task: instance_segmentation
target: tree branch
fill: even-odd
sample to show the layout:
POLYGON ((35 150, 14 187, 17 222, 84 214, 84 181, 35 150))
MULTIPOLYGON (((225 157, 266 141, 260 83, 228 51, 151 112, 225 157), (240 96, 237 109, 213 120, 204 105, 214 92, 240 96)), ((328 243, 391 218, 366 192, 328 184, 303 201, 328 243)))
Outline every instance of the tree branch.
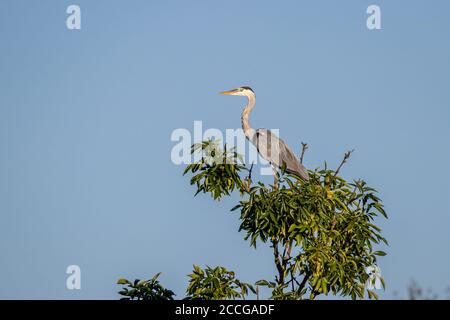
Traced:
POLYGON ((278 248, 278 242, 276 239, 272 238, 272 242, 274 253, 274 258, 275 264, 277 268, 279 275, 278 284, 284 284, 284 269, 282 264, 280 260, 280 254, 278 248))
POLYGON ((314 300, 317 296, 321 294, 319 291, 314 290, 312 292, 311 291, 310 300, 314 300))
POLYGON ((305 275, 305 276, 299 286, 299 287, 297 291, 300 292, 302 291, 305 286, 309 278, 309 274, 305 275))
POLYGON ((300 158, 300 162, 302 165, 303 161, 303 160, 305 152, 308 148, 309 147, 307 143, 301 142, 302 146, 302 149, 300 158))
POLYGON ((339 166, 335 172, 334 176, 336 177, 343 165, 346 163, 350 156, 354 151, 354 149, 350 151, 347 151, 344 155, 344 157, 342 161, 339 166))
POLYGON ((250 169, 249 168, 249 173, 247 179, 247 191, 250 191, 251 182, 252 172, 254 164, 255 163, 252 163, 250 169))

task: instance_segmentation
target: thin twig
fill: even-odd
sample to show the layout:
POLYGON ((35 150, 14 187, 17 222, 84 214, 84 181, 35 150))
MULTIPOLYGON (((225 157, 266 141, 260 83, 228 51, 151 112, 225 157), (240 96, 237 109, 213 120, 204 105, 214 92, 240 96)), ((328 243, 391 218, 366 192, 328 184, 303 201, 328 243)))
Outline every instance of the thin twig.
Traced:
POLYGON ((295 282, 299 287, 300 284, 297 280, 293 275, 291 272, 291 278, 290 282, 295 282))
POLYGON ((311 291, 310 300, 314 300, 317 296, 321 294, 319 291, 314 290, 312 292, 311 291))
POLYGON ((309 274, 308 274, 306 275, 305 275, 300 285, 299 284, 298 292, 301 292, 305 286, 309 278, 309 274))
POLYGON ((252 174, 252 170, 254 165, 254 163, 252 163, 250 169, 249 168, 249 173, 247 179, 247 191, 250 191, 251 181, 252 174))
POLYGON ((344 155, 344 157, 342 161, 339 166, 335 172, 334 176, 336 177, 342 167, 347 161, 349 158, 351 154, 352 152, 353 154, 354 149, 350 151, 347 151, 344 155))
POLYGON ((302 149, 300 159, 300 163, 303 164, 303 160, 305 152, 308 148, 308 144, 303 142, 301 142, 302 145, 302 149))
POLYGON ((295 291, 295 287, 294 280, 295 279, 292 273, 292 272, 290 273, 291 279, 290 283, 291 282, 292 293, 293 292, 295 291))

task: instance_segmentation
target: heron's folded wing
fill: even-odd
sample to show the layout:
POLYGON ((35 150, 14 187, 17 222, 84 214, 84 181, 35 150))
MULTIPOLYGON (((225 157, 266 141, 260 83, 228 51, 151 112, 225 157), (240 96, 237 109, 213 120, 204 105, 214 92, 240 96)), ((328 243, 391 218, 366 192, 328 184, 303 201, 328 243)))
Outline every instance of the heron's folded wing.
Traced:
POLYGON ((272 164, 278 167, 285 165, 288 172, 297 174, 302 178, 306 180, 309 178, 306 169, 299 161, 295 154, 284 141, 271 132, 270 130, 261 128, 256 130, 255 134, 253 137, 252 142, 256 147, 261 156, 272 164))

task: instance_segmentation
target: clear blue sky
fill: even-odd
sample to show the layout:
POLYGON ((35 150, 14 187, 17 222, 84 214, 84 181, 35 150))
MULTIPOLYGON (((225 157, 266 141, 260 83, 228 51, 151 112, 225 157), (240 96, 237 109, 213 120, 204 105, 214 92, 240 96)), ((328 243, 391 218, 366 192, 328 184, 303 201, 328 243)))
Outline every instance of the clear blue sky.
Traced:
POLYGON ((236 271, 239 278, 250 282, 275 274, 269 249, 253 250, 238 232, 238 215, 227 212, 238 198, 215 203, 207 196, 192 197, 194 192, 180 168, 170 162, 171 132, 177 128, 192 129, 194 120, 202 120, 205 128, 239 128, 242 99, 219 96, 217 91, 250 84, 257 93, 257 106, 251 118, 254 127, 279 128, 281 137, 297 151, 301 140, 311 144, 305 163, 312 169, 325 161, 336 167, 346 149, 356 149, 342 173, 347 178, 363 178, 379 189, 391 219, 380 222, 390 244, 379 264, 388 285, 384 298, 392 298, 395 290, 403 294, 411 278, 441 293, 450 283, 449 225, 450 101, 450 3, 446 1, 177 1, 31 1, 5 0, 0 2, 0 298, 117 299, 116 281, 119 277, 144 278, 162 270, 161 282, 182 297, 193 264, 223 265, 236 271), (382 7, 382 31, 369 31, 366 27, 366 7, 374 3, 382 7), (78 264, 82 270, 82 290, 69 291, 65 287, 67 265, 78 264), (82 9, 82 30, 66 30, 66 7, 76 2, 82 9))

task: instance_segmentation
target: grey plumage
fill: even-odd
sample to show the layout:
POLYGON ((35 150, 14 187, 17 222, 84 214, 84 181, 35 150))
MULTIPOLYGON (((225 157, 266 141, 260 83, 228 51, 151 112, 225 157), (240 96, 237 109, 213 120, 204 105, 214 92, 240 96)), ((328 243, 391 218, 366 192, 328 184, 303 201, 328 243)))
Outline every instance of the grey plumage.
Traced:
POLYGON ((304 180, 308 180, 309 176, 304 166, 300 162, 295 154, 283 140, 278 137, 268 129, 261 128, 256 130, 250 141, 253 143, 262 157, 273 165, 279 168, 285 167, 286 172, 297 175, 304 180))

